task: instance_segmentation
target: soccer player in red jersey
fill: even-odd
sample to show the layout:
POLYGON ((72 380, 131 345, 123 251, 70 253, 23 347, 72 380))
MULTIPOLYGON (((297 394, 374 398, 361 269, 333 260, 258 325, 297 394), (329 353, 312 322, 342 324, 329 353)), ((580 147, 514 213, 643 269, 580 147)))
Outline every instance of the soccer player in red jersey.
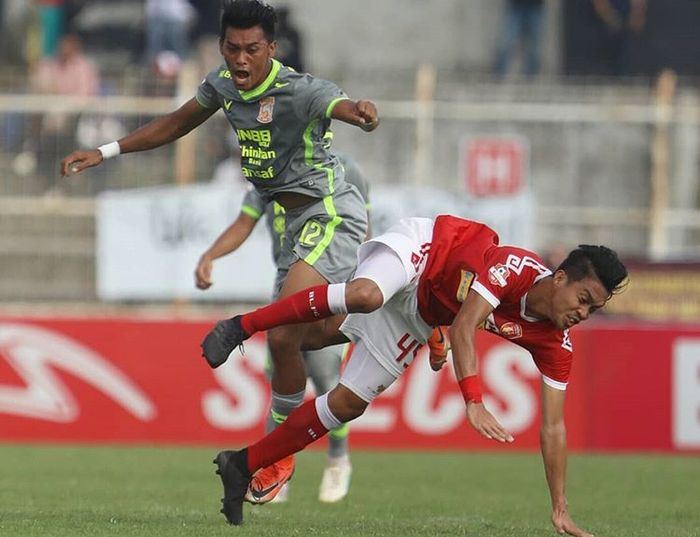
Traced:
POLYGON ((568 330, 594 313, 625 286, 627 271, 615 252, 603 246, 582 245, 572 251, 553 273, 534 252, 511 246, 499 246, 498 235, 484 224, 450 216, 441 216, 434 220, 423 218, 408 218, 359 247, 357 272, 350 282, 313 287, 258 310, 219 323, 203 342, 204 353, 231 351, 254 333, 282 324, 308 322, 326 318, 324 329, 308 336, 305 345, 310 349, 351 339, 356 348, 336 388, 299 407, 281 426, 258 442, 240 451, 221 451, 215 459, 224 487, 224 513, 230 523, 241 523, 243 497, 252 473, 302 448, 326 434, 329 430, 360 416, 373 399, 401 375, 437 326, 448 325, 456 377, 464 398, 469 422, 484 437, 505 443, 514 439, 482 404, 478 365, 474 342, 476 329, 483 327, 528 350, 542 375, 542 411, 541 448, 552 505, 551 520, 557 532, 578 536, 591 535, 576 526, 569 514, 565 495, 566 437, 564 421, 564 401, 572 359, 572 348, 568 330))

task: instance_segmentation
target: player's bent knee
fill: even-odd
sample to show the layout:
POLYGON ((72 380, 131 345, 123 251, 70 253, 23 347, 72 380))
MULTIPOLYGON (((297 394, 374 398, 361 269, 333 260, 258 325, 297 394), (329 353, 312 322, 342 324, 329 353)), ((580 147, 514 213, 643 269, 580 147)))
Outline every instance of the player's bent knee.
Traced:
POLYGON ((360 398, 346 387, 342 385, 338 385, 329 393, 328 400, 328 406, 333 415, 341 422, 346 423, 359 417, 363 414, 369 404, 360 398))
POLYGON ((348 283, 346 287, 346 303, 349 312, 358 313, 369 313, 378 309, 384 304, 384 297, 382 292, 378 285, 372 280, 365 278, 359 278, 348 283))
POLYGON ((267 331, 267 340, 270 350, 273 354, 279 352, 298 351, 301 347, 301 343, 304 337, 305 333, 302 329, 301 331, 298 326, 284 326, 267 331))

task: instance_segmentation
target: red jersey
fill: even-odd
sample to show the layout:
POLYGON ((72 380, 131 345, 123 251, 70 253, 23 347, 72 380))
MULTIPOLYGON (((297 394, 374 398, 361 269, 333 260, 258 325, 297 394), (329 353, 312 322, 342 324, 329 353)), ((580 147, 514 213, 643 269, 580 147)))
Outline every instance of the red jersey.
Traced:
POLYGON ((499 246, 498 234, 484 224, 450 216, 439 216, 435 221, 430 248, 424 271, 420 277, 418 289, 418 308, 423 321, 432 326, 451 325, 470 289, 478 293, 494 307, 485 324, 486 329, 528 350, 531 354, 546 383, 558 389, 566 389, 572 360, 572 347, 567 330, 561 331, 550 321, 533 318, 525 314, 527 292, 536 282, 552 274, 537 255, 525 249, 509 246, 499 246))

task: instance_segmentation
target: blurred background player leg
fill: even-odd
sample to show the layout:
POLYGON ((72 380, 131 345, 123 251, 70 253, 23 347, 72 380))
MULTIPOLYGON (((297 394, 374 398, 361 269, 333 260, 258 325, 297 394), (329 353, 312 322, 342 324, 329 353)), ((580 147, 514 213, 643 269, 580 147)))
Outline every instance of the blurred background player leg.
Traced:
MULTIPOLYGON (((348 450, 349 425, 345 424, 329 432, 327 461, 319 491, 319 501, 333 503, 341 500, 348 494, 352 470, 348 450)), ((346 354, 347 345, 338 345, 315 351, 307 351, 303 353, 307 372, 313 383, 317 394, 325 393, 334 387, 338 382, 342 360, 346 354)), ((269 503, 280 503, 288 501, 290 484, 286 481, 274 496, 270 490, 266 495, 259 495, 253 485, 246 499, 252 503, 266 503, 268 497, 272 497, 269 503)), ((272 407, 266 423, 266 434, 273 430, 286 419, 287 414, 281 414, 282 396, 273 397, 272 407)), ((256 473, 261 483, 271 482, 269 476, 260 476, 260 472, 271 472, 273 467, 268 467, 256 473)), ((269 359, 266 368, 269 377, 272 372, 272 365, 269 359)))
MULTIPOLYGON (((328 435, 328 447, 327 460, 319 490, 319 502, 332 503, 340 501, 348 494, 352 471, 348 448, 349 424, 345 423, 339 427, 331 430, 328 435)), ((313 383, 317 394, 321 395, 329 391, 337 385, 340 374, 341 364, 349 349, 349 345, 337 345, 314 351, 308 351, 304 353, 307 372, 313 383)))

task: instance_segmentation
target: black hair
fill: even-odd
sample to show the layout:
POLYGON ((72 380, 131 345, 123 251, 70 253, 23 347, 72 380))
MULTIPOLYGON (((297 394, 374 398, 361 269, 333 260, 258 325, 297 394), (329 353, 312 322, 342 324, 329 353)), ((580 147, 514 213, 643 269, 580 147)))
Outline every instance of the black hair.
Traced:
POLYGON ((230 27, 242 29, 251 28, 255 26, 260 25, 268 42, 272 43, 275 39, 277 16, 273 7, 259 0, 223 0, 220 28, 220 39, 224 40, 226 29, 230 27))
POLYGON ((624 264, 620 261, 616 252, 604 246, 588 245, 579 245, 577 249, 570 252, 567 257, 556 270, 563 270, 570 281, 579 281, 587 277, 596 276, 611 296, 622 291, 627 284, 628 273, 624 264))

